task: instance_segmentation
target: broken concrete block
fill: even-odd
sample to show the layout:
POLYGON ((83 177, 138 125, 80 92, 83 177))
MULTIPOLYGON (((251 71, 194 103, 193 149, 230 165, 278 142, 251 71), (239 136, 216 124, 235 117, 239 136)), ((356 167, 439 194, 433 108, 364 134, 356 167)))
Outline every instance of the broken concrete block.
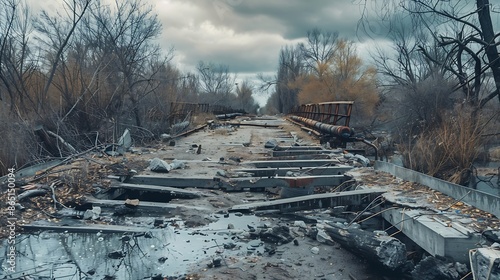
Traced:
POLYGON ((470 258, 471 268, 473 275, 474 279, 481 279, 500 280, 500 251, 496 248, 478 248, 470 251, 470 258))
POLYGON ((370 160, 365 157, 361 155, 356 154, 354 157, 354 159, 360 163, 365 167, 366 167, 370 165, 370 160))
POLYGON ((275 148, 279 144, 276 139, 270 139, 272 140, 268 140, 265 144, 264 147, 267 148, 275 148))
POLYGON ((330 245, 334 245, 335 242, 332 239, 326 232, 326 231, 322 229, 318 229, 316 236, 316 239, 318 242, 330 245))
POLYGON ((122 147, 126 150, 128 150, 132 145, 132 140, 129 129, 125 129, 124 133, 123 134, 118 141, 118 145, 122 147))
POLYGON ((300 220, 298 221, 294 221, 294 226, 302 228, 307 228, 307 226, 305 222, 304 221, 300 221, 300 220))
POLYGON ((171 169, 184 169, 186 166, 185 161, 182 161, 180 160, 175 159, 170 163, 171 169))
MULTIPOLYGON (((454 263, 448 263, 442 260, 432 256, 427 256, 419 262, 411 273, 414 279, 428 280, 441 279, 446 280, 461 279, 461 276, 456 269, 454 263)), ((489 279, 487 278, 474 278, 475 279, 489 279)), ((499 279, 497 278, 488 278, 491 279, 499 279)))
POLYGON ((151 160, 149 167, 150 170, 154 172, 164 173, 168 173, 172 168, 171 165, 166 162, 165 161, 158 158, 155 158, 151 160))

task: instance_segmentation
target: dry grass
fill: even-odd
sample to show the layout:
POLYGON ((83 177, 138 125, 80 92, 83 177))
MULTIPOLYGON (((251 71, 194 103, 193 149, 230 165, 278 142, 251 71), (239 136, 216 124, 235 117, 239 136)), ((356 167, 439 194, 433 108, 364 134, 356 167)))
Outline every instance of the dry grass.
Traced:
POLYGON ((2 141, 0 141, 0 176, 7 174, 7 168, 15 168, 17 169, 26 163, 37 158, 38 151, 38 147, 36 139, 30 127, 30 124, 20 120, 16 116, 9 114, 7 110, 0 110, 0 118, 3 120, 0 123, 0 131, 2 131, 2 141))
POLYGON ((405 165, 409 168, 415 170, 456 183, 462 184, 468 179, 467 172, 480 153, 480 149, 483 145, 483 139, 481 135, 485 127, 486 122, 479 117, 474 117, 469 110, 460 107, 460 110, 455 110, 456 113, 450 112, 443 115, 443 121, 436 127, 429 128, 416 136, 412 142, 399 146, 400 150, 404 156, 405 160, 405 165))

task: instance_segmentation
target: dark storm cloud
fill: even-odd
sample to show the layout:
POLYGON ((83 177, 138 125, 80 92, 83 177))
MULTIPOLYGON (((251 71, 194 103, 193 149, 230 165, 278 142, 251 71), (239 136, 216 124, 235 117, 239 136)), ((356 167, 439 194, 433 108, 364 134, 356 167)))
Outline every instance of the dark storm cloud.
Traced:
POLYGON ((158 14, 163 23, 164 29, 161 41, 164 46, 173 45, 176 50, 176 61, 184 68, 192 68, 201 60, 229 65, 231 71, 244 73, 273 71, 276 67, 280 48, 288 44, 295 44, 305 38, 307 31, 317 27, 325 31, 337 31, 341 37, 356 39, 356 28, 360 15, 360 7, 349 0, 330 1, 326 0, 309 1, 293 0, 260 0, 254 1, 232 0, 215 0, 211 1, 199 0, 164 0, 154 2, 158 14))

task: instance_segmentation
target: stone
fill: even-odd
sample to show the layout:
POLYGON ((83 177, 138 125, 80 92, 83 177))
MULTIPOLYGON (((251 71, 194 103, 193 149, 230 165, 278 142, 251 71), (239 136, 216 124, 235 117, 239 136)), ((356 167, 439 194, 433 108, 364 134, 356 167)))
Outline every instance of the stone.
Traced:
POLYGON ((227 229, 234 229, 235 228, 233 224, 229 223, 227 227, 227 229))
POLYGON ((293 241, 295 238, 291 235, 289 226, 282 225, 280 226, 275 226, 271 228, 272 229, 266 231, 262 231, 260 234, 260 239, 265 242, 268 242, 276 244, 285 244, 293 241))
POLYGON ((316 254, 316 255, 319 254, 319 248, 317 247, 313 247, 310 249, 311 253, 316 254))
POLYGON ((361 155, 357 154, 354 157, 355 160, 360 163, 365 167, 369 166, 370 164, 370 160, 367 158, 361 155))
POLYGON ((270 139, 272 140, 268 140, 265 144, 264 147, 267 148, 274 148, 278 146, 279 144, 277 140, 275 139, 270 139))
POLYGON ((158 158, 153 158, 150 163, 149 168, 151 171, 161 173, 167 173, 172 169, 171 165, 166 162, 165 161, 158 158))
POLYGON ((330 245, 334 245, 335 244, 331 237, 322 229, 319 229, 317 230, 316 239, 318 242, 330 245))
POLYGON ((305 222, 303 221, 294 221, 294 226, 302 228, 307 228, 307 226, 305 222))

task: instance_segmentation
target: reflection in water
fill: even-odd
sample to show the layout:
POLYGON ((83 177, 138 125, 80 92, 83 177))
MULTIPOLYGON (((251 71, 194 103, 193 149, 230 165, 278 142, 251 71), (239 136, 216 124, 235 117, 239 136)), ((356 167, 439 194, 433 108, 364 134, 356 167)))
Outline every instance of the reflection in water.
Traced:
MULTIPOLYGON (((233 223, 256 224, 259 218, 254 217, 242 217, 240 222, 233 219, 225 219, 203 228, 197 229, 176 229, 169 227, 162 229, 155 229, 145 233, 79 233, 57 232, 42 232, 38 234, 22 235, 16 238, 17 244, 16 273, 9 275, 13 278, 20 277, 24 275, 37 275, 39 280, 45 277, 49 279, 102 279, 106 276, 110 279, 142 279, 157 275, 170 276, 177 276, 187 273, 188 267, 195 263, 208 260, 215 257, 222 248, 222 244, 229 241, 238 243, 237 239, 231 240, 230 232, 226 230, 228 221, 233 223)), ((240 254, 241 251, 226 251, 224 256, 240 254)), ((0 259, 0 265, 6 266, 5 259, 0 259)), ((2 257, 6 255, 6 243, 3 250, 2 257)))

